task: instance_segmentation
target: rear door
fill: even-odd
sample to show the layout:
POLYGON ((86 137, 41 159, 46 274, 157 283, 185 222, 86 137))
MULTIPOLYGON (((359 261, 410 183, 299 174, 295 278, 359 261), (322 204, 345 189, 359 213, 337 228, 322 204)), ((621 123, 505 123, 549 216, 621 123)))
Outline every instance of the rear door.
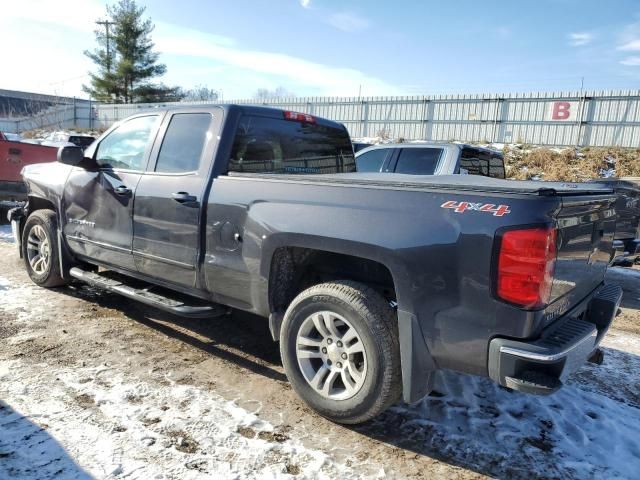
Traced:
POLYGON ((132 222, 134 193, 148 161, 150 150, 162 115, 150 114, 131 118, 120 124, 99 141, 100 142, 87 153, 97 161, 100 169, 88 170, 77 167, 72 170, 66 183, 63 197, 65 216, 64 233, 70 247, 76 253, 96 260, 102 263, 128 270, 136 270, 131 250, 133 233, 132 222))
POLYGON ((133 217, 134 226, 133 251, 138 272, 173 283, 190 287, 196 286, 197 270, 200 241, 200 220, 202 204, 223 113, 221 108, 181 110, 168 113, 160 130, 159 140, 154 147, 148 169, 140 180, 136 193, 133 217))

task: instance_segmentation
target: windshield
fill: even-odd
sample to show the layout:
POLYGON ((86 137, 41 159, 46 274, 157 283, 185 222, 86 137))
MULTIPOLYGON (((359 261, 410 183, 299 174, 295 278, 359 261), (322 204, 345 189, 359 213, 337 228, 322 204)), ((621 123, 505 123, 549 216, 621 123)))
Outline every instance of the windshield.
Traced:
POLYGON ((346 129, 326 126, 305 122, 254 116, 244 116, 241 121, 237 131, 229 164, 229 172, 295 174, 326 174, 352 172, 356 170, 352 146, 346 129))

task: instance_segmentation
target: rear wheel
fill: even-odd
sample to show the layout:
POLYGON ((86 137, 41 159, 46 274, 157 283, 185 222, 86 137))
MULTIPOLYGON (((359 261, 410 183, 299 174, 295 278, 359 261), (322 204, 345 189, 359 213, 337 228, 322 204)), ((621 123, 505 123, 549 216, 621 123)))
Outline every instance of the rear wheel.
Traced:
POLYGON ((324 416, 336 422, 354 424, 366 421, 382 412, 400 398, 401 388, 400 358, 397 334, 397 324, 393 310, 382 296, 366 285, 349 281, 341 281, 322 284, 309 288, 296 297, 287 310, 281 331, 281 356, 286 373, 295 391, 314 409, 324 416))
POLYGON ((28 274, 35 284, 45 287, 54 287, 66 284, 60 273, 59 253, 57 235, 57 222, 55 212, 51 210, 37 210, 30 215, 26 221, 22 236, 22 252, 28 274))

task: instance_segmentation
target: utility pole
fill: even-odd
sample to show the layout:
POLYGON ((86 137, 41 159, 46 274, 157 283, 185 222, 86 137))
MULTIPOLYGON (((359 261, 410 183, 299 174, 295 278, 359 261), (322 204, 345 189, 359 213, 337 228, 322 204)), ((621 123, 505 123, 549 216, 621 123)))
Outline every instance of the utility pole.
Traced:
POLYGON ((97 21, 96 24, 100 25, 105 27, 106 33, 106 48, 107 72, 111 74, 111 64, 110 41, 110 36, 109 27, 116 23, 108 20, 104 20, 102 21, 97 21))

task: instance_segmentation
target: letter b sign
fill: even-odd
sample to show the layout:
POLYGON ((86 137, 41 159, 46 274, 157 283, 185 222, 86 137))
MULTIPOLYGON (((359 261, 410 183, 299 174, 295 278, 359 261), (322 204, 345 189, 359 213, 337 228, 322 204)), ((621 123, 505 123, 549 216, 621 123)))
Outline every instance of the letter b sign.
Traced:
POLYGON ((552 117, 553 120, 565 120, 569 118, 570 114, 570 110, 571 104, 568 102, 554 102, 553 106, 552 117))
POLYGON ((576 119, 578 104, 577 102, 561 101, 557 101, 553 102, 549 102, 547 110, 546 120, 557 121, 575 121, 576 119))

